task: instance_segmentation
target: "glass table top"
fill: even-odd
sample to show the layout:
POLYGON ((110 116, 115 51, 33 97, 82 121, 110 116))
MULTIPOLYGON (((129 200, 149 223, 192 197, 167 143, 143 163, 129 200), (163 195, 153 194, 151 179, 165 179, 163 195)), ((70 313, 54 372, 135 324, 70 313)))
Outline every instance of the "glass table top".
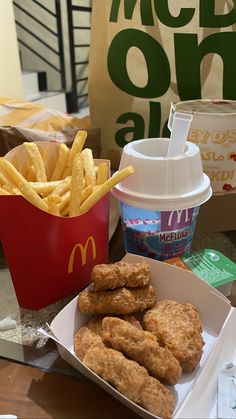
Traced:
MULTIPOLYGON (((42 309, 37 311, 23 309, 19 307, 3 251, 0 245, 0 358, 6 359, 43 369, 47 371, 57 372, 80 378, 86 380, 80 373, 62 359, 59 354, 54 341, 43 336, 38 330, 41 327, 47 331, 47 323, 50 323, 60 310, 74 298, 75 294, 70 295, 64 299, 42 309)), ((236 263, 236 231, 221 233, 212 233, 206 234, 195 233, 192 246, 192 251, 199 250, 205 248, 217 250, 236 263)), ((110 241, 109 252, 109 259, 111 263, 119 260, 123 257, 125 253, 120 222, 119 223, 110 241)), ((232 291, 229 297, 233 306, 236 306, 236 281, 232 287, 232 291)))

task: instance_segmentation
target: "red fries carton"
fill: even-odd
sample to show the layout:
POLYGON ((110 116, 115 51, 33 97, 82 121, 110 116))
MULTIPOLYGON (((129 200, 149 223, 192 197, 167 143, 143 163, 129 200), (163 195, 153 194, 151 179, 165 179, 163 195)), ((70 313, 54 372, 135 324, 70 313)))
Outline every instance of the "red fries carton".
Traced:
MULTIPOLYGON (((109 198, 108 194, 101 199, 88 211, 78 216, 70 217, 57 216, 46 212, 34 206, 21 195, 0 195, 0 238, 11 275, 19 305, 23 308, 35 310, 40 309, 65 297, 76 291, 80 291, 90 283, 90 274, 94 265, 100 263, 107 263, 108 259, 109 209, 109 198)), ((19 163, 24 164, 24 155, 21 144, 9 152, 5 157, 12 162, 16 156, 19 163)), ((51 143, 52 150, 56 151, 57 144, 51 143)))

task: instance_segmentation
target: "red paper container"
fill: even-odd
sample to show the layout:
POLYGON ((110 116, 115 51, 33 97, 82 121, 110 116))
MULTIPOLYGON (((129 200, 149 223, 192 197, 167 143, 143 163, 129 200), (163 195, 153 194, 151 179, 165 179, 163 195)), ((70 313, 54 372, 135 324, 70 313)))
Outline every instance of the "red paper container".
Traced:
POLYGON ((90 273, 95 264, 108 262, 109 226, 109 195, 105 196, 92 208, 87 212, 77 217, 60 217, 45 212, 35 207, 21 196, 5 196, 0 196, 0 238, 11 275, 19 305, 23 308, 35 310, 42 308, 86 287, 90 282, 90 273))

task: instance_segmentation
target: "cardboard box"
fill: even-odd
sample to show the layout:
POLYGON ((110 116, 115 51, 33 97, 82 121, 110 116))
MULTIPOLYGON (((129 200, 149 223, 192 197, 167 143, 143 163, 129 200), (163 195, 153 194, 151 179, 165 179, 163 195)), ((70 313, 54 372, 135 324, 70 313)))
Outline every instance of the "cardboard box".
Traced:
POLYGON ((235 350, 236 346, 236 330, 235 326, 236 318, 236 309, 231 309, 231 310, 219 335, 216 343, 210 355, 210 358, 202 372, 202 373, 192 390, 184 402, 179 412, 177 413, 176 418, 180 419, 199 418, 205 419, 206 418, 218 418, 217 411, 217 383, 218 375, 224 360, 232 360, 236 361, 236 354, 235 350))
MULTIPOLYGON (((226 356, 230 361, 234 354, 236 343, 236 329, 233 324, 236 317, 236 309, 232 308, 229 302, 223 295, 190 272, 165 263, 131 254, 127 254, 123 260, 133 262, 144 261, 149 264, 151 271, 151 282, 157 288, 157 299, 172 299, 182 302, 190 302, 198 308, 203 326, 203 336, 205 344, 201 361, 197 369, 192 373, 184 374, 178 384, 174 387, 177 397, 177 402, 174 414, 174 418, 207 418, 214 409, 214 403, 216 395, 217 375, 222 361, 226 356)), ((97 384, 114 397, 144 418, 155 418, 155 416, 129 400, 87 368, 75 355, 73 349, 73 338, 80 327, 88 321, 88 316, 77 311, 77 296, 55 317, 50 326, 52 332, 57 342, 58 349, 62 357, 87 377, 97 384)))
POLYGON ((222 232, 227 231, 236 230, 236 218, 235 214, 236 210, 236 193, 228 193, 230 194, 218 195, 213 195, 206 204, 201 205, 197 220, 196 228, 195 233, 207 233, 222 232))

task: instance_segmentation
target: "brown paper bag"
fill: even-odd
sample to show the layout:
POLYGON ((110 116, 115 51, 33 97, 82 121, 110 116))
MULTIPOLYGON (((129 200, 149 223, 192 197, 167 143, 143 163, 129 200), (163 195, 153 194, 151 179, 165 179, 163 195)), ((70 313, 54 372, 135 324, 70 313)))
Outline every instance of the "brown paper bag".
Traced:
POLYGON ((16 99, 4 98, 0 98, 0 156, 4 155, 10 150, 26 141, 51 141, 61 143, 65 143, 70 147, 78 130, 85 129, 88 133, 85 146, 92 149, 94 158, 99 158, 101 150, 100 128, 92 128, 89 117, 81 118, 77 118, 73 116, 53 109, 45 108, 44 106, 16 99))
MULTIPOLYGON (((220 0, 183 0, 179 2, 163 0, 109 0, 105 1, 93 0, 91 48, 90 47, 89 92, 90 113, 92 124, 101 128, 102 148, 102 156, 111 158, 113 166, 117 166, 123 146, 133 140, 170 135, 167 125, 171 102, 176 102, 200 98, 236 99, 236 63, 235 59, 236 49, 236 35, 234 28, 236 21, 236 5, 234 1, 220 0)), ((221 222, 222 214, 216 211, 211 229, 218 231, 229 227, 236 228, 235 215, 228 214, 232 222, 221 222)), ((224 204, 224 195, 216 202, 221 212, 224 204)), ((234 212, 236 207, 236 194, 230 194, 234 212)), ((207 228, 206 222, 203 229, 207 228)))

